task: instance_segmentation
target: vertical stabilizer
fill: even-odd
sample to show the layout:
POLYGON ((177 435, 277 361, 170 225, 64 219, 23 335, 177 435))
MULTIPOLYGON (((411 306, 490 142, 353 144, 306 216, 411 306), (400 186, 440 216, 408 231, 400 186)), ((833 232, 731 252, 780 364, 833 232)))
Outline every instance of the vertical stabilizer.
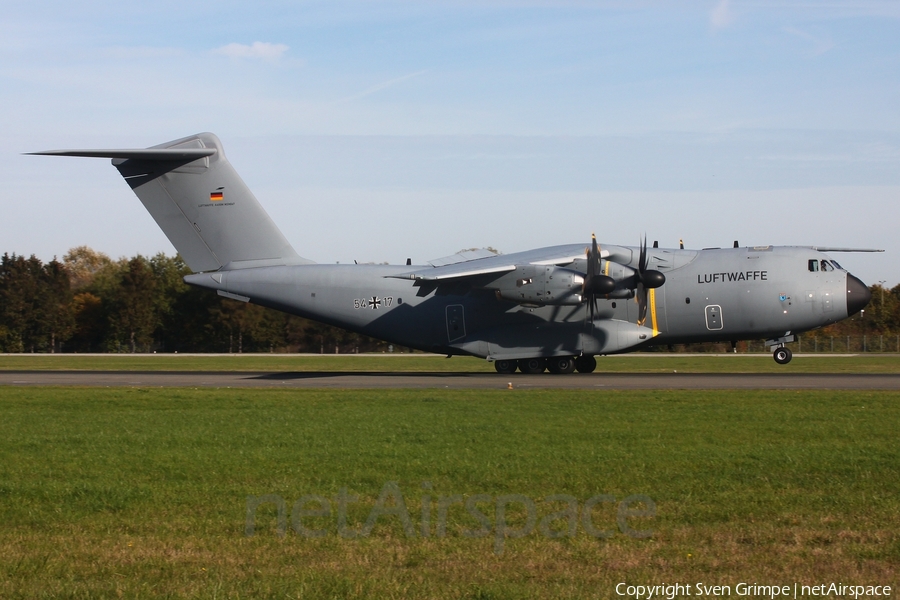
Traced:
POLYGON ((213 133, 202 133, 146 149, 134 150, 74 150, 42 152, 38 154, 113 158, 112 163, 119 171, 190 268, 195 272, 256 266, 310 263, 299 256, 227 160, 220 141, 213 133))

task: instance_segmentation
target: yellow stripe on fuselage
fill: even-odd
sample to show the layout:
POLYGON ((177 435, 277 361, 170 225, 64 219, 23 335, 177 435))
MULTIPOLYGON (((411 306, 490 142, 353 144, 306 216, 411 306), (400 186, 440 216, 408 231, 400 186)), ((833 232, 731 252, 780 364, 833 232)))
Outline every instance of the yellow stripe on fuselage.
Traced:
POLYGON ((651 288, 648 295, 649 299, 650 308, 652 325, 652 334, 655 338, 659 333, 658 328, 656 308, 655 289, 651 288))

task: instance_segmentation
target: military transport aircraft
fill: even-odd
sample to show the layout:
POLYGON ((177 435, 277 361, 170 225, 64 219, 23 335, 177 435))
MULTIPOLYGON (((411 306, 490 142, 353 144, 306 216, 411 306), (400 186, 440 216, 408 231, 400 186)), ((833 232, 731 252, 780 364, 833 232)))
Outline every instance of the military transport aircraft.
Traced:
POLYGON ((799 333, 839 321, 863 309, 871 299, 868 287, 823 252, 854 251, 844 248, 755 246, 693 250, 647 247, 645 239, 638 247, 586 243, 547 247, 508 255, 473 250, 419 265, 321 265, 299 256, 227 160, 219 138, 206 132, 145 149, 45 151, 34 154, 110 158, 193 272, 183 280, 231 299, 253 303, 323 322, 407 347, 450 355, 470 355, 493 361, 498 373, 592 372, 597 364, 594 356, 636 351, 653 346, 681 343, 766 339, 778 364, 791 361, 791 351, 784 346, 799 333))

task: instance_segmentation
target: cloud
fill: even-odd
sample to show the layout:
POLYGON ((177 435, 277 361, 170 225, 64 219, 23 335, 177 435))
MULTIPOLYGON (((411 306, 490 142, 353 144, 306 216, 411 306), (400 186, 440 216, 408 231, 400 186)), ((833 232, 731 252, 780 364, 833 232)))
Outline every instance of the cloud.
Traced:
POLYGON ((713 29, 717 30, 725 28, 735 21, 735 17, 732 11, 731 12, 730 0, 721 0, 713 9, 710 15, 710 23, 713 29))
POLYGON ((275 44, 257 41, 250 45, 235 43, 228 44, 214 50, 215 53, 234 58, 277 60, 290 48, 286 45, 282 44, 275 44))
POLYGON ((103 57, 115 60, 140 60, 147 59, 152 60, 177 58, 185 56, 185 51, 181 49, 172 47, 162 47, 140 46, 135 47, 119 46, 106 47, 99 51, 103 57))
POLYGON ((782 30, 786 33, 808 42, 812 45, 811 56, 815 57, 825 53, 832 49, 835 45, 831 38, 826 34, 818 35, 814 35, 805 31, 792 27, 783 27, 782 30))
POLYGON ((428 72, 430 69, 425 69, 385 81, 370 87, 356 94, 340 99, 335 103, 343 103, 359 99, 390 87, 401 82, 421 75, 428 72))

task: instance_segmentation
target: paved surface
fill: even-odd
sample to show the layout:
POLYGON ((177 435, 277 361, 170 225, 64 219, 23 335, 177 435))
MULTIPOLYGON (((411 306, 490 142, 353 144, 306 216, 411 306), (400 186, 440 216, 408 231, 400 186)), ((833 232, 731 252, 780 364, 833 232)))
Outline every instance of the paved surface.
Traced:
POLYGON ((490 373, 371 373, 349 372, 196 372, 154 371, 135 372, 115 371, 0 371, 0 385, 30 386, 36 385, 85 386, 299 388, 435 388, 462 389, 506 389, 511 382, 515 389, 842 389, 850 390, 875 389, 900 390, 900 374, 611 374, 605 373, 561 375, 501 375, 490 373))

